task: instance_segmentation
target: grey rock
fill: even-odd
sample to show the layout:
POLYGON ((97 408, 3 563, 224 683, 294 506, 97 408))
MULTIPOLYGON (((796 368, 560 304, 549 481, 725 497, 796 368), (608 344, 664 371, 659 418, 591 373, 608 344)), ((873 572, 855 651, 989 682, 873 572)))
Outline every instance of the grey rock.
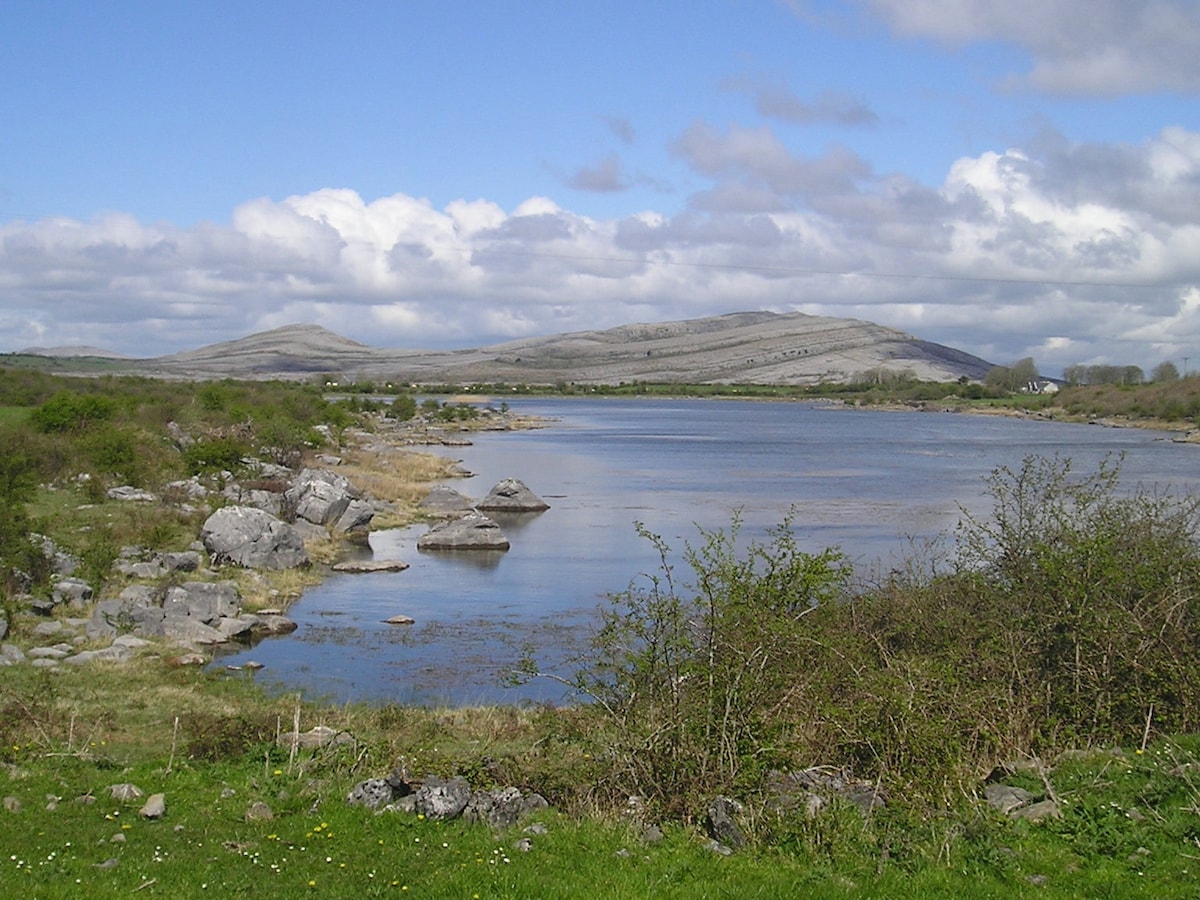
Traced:
POLYGON ((4 797, 2 803, 4 809, 11 813, 18 813, 21 811, 22 805, 18 798, 12 795, 4 797))
POLYGON ((519 479, 509 477, 496 484, 485 498, 476 505, 477 509, 485 511, 524 512, 534 512, 548 510, 550 505, 536 495, 519 479))
POLYGON ((296 516, 317 525, 328 525, 337 521, 355 497, 347 479, 340 475, 324 469, 303 469, 285 494, 286 499, 296 511, 296 516))
POLYGON ((297 629, 297 623, 286 616, 276 613, 259 612, 261 613, 241 616, 251 624, 252 634, 256 637, 276 636, 291 633, 297 629))
POLYGON ((52 573, 58 575, 71 575, 82 565, 82 561, 77 557, 60 549, 53 540, 46 536, 31 532, 30 538, 41 550, 44 557, 49 561, 52 573))
POLYGON ((170 494, 190 500, 200 500, 207 496, 209 492, 196 476, 191 479, 171 482, 166 485, 166 491, 170 494))
MULTIPOLYGON (((64 631, 64 627, 61 621, 55 620, 38 623, 33 630, 33 634, 38 637, 48 637, 56 635, 64 631)), ((2 637, 3 633, 0 633, 0 637, 2 637)))
POLYGON ((347 732, 338 730, 327 726, 316 726, 307 732, 289 732, 279 735, 277 742, 278 746, 290 748, 294 744, 300 749, 319 749, 330 745, 351 744, 356 743, 354 737, 347 732))
POLYGON ((350 560, 339 562, 332 566, 333 571, 341 573, 351 573, 356 574, 382 572, 393 572, 402 571, 409 568, 409 564, 400 560, 391 559, 387 560, 350 560))
POLYGON ((145 502, 153 502, 158 499, 155 495, 147 491, 131 486, 126 486, 112 487, 106 492, 106 496, 110 499, 118 501, 145 502))
POLYGON ((548 802, 539 794, 524 795, 515 786, 501 789, 481 791, 473 793, 462 812, 464 820, 484 823, 494 828, 507 828, 516 824, 521 818, 530 813, 548 808, 548 802))
POLYGON ((391 785, 386 779, 377 778, 366 780, 355 785, 347 797, 347 802, 351 805, 363 806, 372 809, 377 809, 391 803, 395 798, 395 794, 391 785))
POLYGON ((143 818, 152 819, 158 819, 164 817, 166 810, 165 795, 162 793, 156 793, 149 796, 139 813, 143 818))
POLYGON ((776 770, 769 772, 766 781, 768 808, 780 813, 802 808, 811 816, 822 810, 832 801, 837 800, 854 805, 865 814, 878 807, 886 806, 886 798, 878 786, 869 781, 855 778, 840 768, 824 766, 815 766, 795 772, 784 772, 776 770))
POLYGON ((706 846, 709 851, 718 855, 725 856, 731 856, 734 851, 732 848, 722 843, 715 839, 711 839, 706 846))
POLYGON ((436 525, 418 539, 417 546, 419 550, 508 550, 511 544, 497 523, 481 513, 471 513, 465 516, 436 525))
POLYGON ((31 659, 47 659, 60 660, 69 655, 69 651, 64 650, 58 647, 48 647, 44 646, 31 648, 27 653, 27 657, 31 659))
POLYGON ((216 559, 251 568, 262 568, 279 570, 309 565, 309 558, 299 534, 292 526, 261 510, 239 506, 219 509, 205 521, 202 532, 205 547, 216 559))
POLYGON ((201 561, 199 553, 193 550, 163 553, 160 558, 163 567, 170 572, 194 572, 198 570, 201 561))
POLYGON ((365 500, 353 499, 347 505, 345 509, 333 524, 336 530, 348 534, 357 534, 367 532, 375 514, 375 508, 365 500))
POLYGON ((219 619, 237 616, 240 611, 242 603, 235 583, 230 581, 214 582, 192 582, 172 587, 168 590, 162 606, 165 615, 170 616, 185 615, 206 624, 215 624, 219 619))
POLYGON ((14 665, 25 661, 25 652, 15 645, 10 643, 0 644, 0 665, 14 665))
POLYGON ((1021 788, 997 783, 985 785, 985 798, 988 805, 1006 815, 1010 815, 1015 811, 1028 805, 1033 800, 1033 795, 1028 791, 1021 788))
POLYGON ((414 793, 414 809, 432 819, 453 819, 461 814, 471 799, 472 791, 468 782, 463 777, 457 777, 445 780, 430 775, 414 793))
POLYGON ((213 623, 213 627, 230 640, 249 642, 253 635, 253 623, 244 619, 233 617, 223 617, 213 623))
POLYGON ((742 848, 746 842, 746 837, 734 818, 744 814, 744 807, 738 801, 725 797, 718 797, 709 805, 705 822, 707 832, 714 841, 734 850, 742 848))
POLYGON ((249 822, 258 821, 271 821, 275 818, 273 812, 265 802, 259 801, 255 801, 247 810, 244 816, 245 821, 249 822))
POLYGON ((1055 801, 1047 799, 1016 810, 1010 814, 1012 818, 1025 820, 1036 823, 1049 819, 1056 819, 1061 818, 1062 814, 1059 806, 1055 801))
POLYGON ((165 614, 162 608, 152 605, 152 601, 143 596, 141 591, 126 588, 118 599, 100 601, 94 605, 91 619, 86 629, 88 636, 94 639, 117 636, 124 633, 137 632, 145 635, 161 637, 165 635, 163 623, 165 614))
POLYGON ((228 637, 218 629, 190 616, 182 615, 180 616, 166 616, 163 621, 163 636, 167 638, 189 647, 214 645, 228 643, 228 637))
POLYGON ((110 786, 109 793, 111 798, 121 802, 127 802, 132 800, 139 799, 144 796, 144 792, 134 784, 130 783, 121 783, 110 786))
POLYGON ((168 435, 179 449, 184 449, 195 443, 195 439, 188 433, 177 423, 173 421, 167 423, 166 428, 168 435))
POLYGON ((83 608, 93 598, 93 590, 91 586, 81 579, 70 577, 64 577, 57 581, 52 588, 52 599, 55 604, 67 603, 72 606, 83 608))
POLYGON ((471 512, 474 507, 473 502, 464 495, 445 485, 438 485, 433 488, 420 503, 421 508, 427 512, 435 515, 457 517, 471 512))

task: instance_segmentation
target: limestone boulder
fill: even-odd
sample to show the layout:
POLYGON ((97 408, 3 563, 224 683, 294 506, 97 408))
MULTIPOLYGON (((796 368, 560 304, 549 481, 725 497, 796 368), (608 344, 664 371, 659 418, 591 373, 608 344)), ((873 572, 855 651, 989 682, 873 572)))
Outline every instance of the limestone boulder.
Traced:
POLYGON ((471 512, 474 508, 473 502, 467 497, 447 485, 438 485, 433 488, 421 502, 421 508, 428 513, 438 516, 460 516, 471 512))
POLYGON ((476 505, 477 509, 485 511, 518 512, 537 512, 549 509, 549 505, 517 478, 509 477, 496 484, 485 498, 476 505))
POLYGON ((497 523, 483 514, 476 512, 462 517, 437 524, 418 539, 417 546, 418 550, 507 550, 511 545, 503 531, 497 523))
POLYGON ((240 506, 229 506, 215 511, 202 526, 202 539, 205 547, 217 562, 227 562, 246 567, 280 570, 308 565, 310 561, 299 532, 287 523, 262 510, 240 506))

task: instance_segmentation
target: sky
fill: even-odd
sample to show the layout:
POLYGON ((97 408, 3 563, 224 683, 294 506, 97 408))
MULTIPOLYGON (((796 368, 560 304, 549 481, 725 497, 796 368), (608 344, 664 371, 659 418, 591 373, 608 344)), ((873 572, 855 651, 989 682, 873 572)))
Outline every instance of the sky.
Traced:
POLYGON ((762 309, 868 320, 971 352, 1002 366, 1030 356, 1045 375, 1079 363, 1200 368, 1200 0, 721 0, 461 2, 454 0, 257 0, 0 0, 0 352, 80 344, 143 357, 183 351, 288 324, 313 323, 372 346, 409 349, 477 347, 510 339, 762 309))

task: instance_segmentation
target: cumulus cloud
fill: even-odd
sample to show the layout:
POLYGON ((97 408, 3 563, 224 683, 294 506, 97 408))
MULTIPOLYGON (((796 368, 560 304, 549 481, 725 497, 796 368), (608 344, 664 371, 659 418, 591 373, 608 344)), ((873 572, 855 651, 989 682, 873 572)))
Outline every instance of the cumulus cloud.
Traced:
POLYGON ((1000 4, 991 0, 858 0, 859 5, 888 24, 898 36, 936 39, 956 44, 996 40, 1011 42, 1025 49, 1032 61, 1029 71, 1012 76, 1010 84, 1055 92, 1106 96, 1164 90, 1190 92, 1200 91, 1200 20, 1194 0, 1009 0, 1000 4))
POLYGON ((1032 354, 1045 372, 1079 361, 1154 365, 1200 344, 1200 134, 1173 126, 1140 145, 1075 144, 1049 132, 1024 147, 992 150, 954 161, 937 187, 872 169, 851 152, 837 147, 812 157, 793 153, 768 129, 716 128, 700 122, 681 132, 671 149, 690 170, 696 190, 682 210, 672 213, 649 210, 613 219, 595 219, 538 196, 507 210, 486 199, 462 199, 441 207, 404 193, 368 200, 351 190, 327 189, 283 199, 252 199, 233 210, 228 224, 181 228, 112 214, 87 221, 57 218, 0 225, 0 347, 82 343, 145 357, 186 349, 293 322, 312 322, 378 347, 476 346, 507 338, 761 308, 868 319, 1007 363, 1032 354))

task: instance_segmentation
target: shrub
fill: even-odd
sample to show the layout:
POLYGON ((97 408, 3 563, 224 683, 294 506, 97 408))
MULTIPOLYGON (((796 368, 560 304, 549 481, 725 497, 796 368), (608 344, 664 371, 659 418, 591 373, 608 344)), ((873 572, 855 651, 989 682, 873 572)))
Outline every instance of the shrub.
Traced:
POLYGON ((62 390, 32 412, 31 417, 32 424, 44 432, 51 433, 74 432, 85 430, 98 422, 106 421, 112 417, 116 409, 116 404, 108 398, 97 394, 80 394, 62 390))
POLYGON ((801 552, 787 522, 770 532, 768 543, 751 542, 742 555, 737 552, 739 521, 728 531, 702 532, 703 544, 687 547, 683 556, 694 577, 689 583, 677 583, 668 545, 660 537, 638 528, 660 553, 661 571, 611 599, 592 642, 587 664, 575 674, 575 686, 597 702, 613 725, 618 779, 665 807, 685 808, 702 795, 757 783, 765 767, 781 762, 773 744, 790 726, 789 700, 804 684, 803 660, 811 655, 805 618, 822 604, 835 604, 844 592, 850 569, 839 551, 801 552))
POLYGON ((1109 461, 1091 476, 1073 477, 1069 460, 1030 457, 1017 472, 1001 468, 992 476, 993 515, 987 523, 966 516, 960 536, 960 568, 976 574, 988 596, 1006 611, 1006 627, 1023 652, 1012 662, 1015 686, 1040 717, 1040 739, 1052 746, 1139 739, 1149 717, 1165 728, 1190 729, 1200 725, 1199 676, 1193 657, 1200 637, 1200 553, 1196 543, 1198 500, 1141 492, 1125 494, 1118 490, 1118 466, 1109 461))
POLYGON ((201 438, 183 449, 183 458, 188 474, 193 475, 213 472, 232 471, 240 467, 242 458, 248 453, 248 447, 238 439, 230 437, 201 438))

